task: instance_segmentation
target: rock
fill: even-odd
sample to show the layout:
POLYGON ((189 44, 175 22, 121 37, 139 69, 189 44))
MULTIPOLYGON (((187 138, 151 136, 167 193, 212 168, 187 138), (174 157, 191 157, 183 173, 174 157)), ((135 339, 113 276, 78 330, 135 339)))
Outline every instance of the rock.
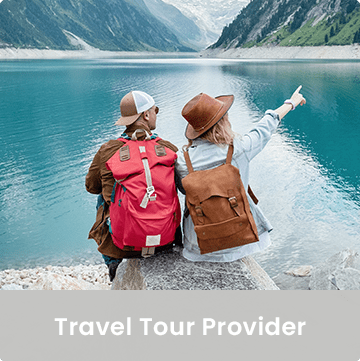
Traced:
POLYGON ((23 290, 23 287, 19 285, 15 284, 7 284, 3 286, 0 289, 1 290, 23 290))
MULTIPOLYGON (((358 260, 359 256, 356 252, 349 249, 345 249, 345 250, 338 253, 331 257, 323 263, 318 266, 314 267, 311 273, 311 277, 309 286, 311 290, 336 290, 340 289, 338 283, 340 282, 341 287, 353 287, 354 285, 353 279, 347 286, 344 280, 344 275, 341 271, 347 268, 350 268, 354 265, 358 264, 358 260)), ((351 288, 340 288, 343 289, 353 289, 351 288)), ((350 272, 345 271, 348 275, 350 272)))
POLYGON ((59 277, 69 277, 66 288, 71 282, 75 282, 80 278, 87 282, 83 285, 71 286, 77 288, 86 287, 86 289, 110 289, 111 282, 110 284, 108 273, 108 268, 104 263, 99 265, 80 265, 72 268, 60 266, 53 266, 49 265, 44 268, 37 267, 32 269, 14 270, 15 269, 0 271, 0 288, 5 285, 14 284, 20 286, 24 289, 30 289, 36 282, 38 289, 59 289, 55 286, 57 282, 61 283, 64 279, 60 279, 59 277), (59 276, 55 281, 54 274, 59 276), (51 273, 52 281, 48 278, 51 273), (95 288, 86 284, 91 283, 95 288), (45 285, 45 280, 47 280, 49 284, 45 285), (55 283, 52 286, 51 283, 55 283))
POLYGON ((278 287, 282 290, 309 290, 310 277, 313 267, 306 265, 307 266, 302 266, 289 270, 284 273, 281 273, 274 277, 273 276, 273 280, 278 287))
POLYGON ((297 268, 289 270, 290 271, 285 272, 285 274, 290 275, 296 277, 303 277, 310 276, 311 272, 313 268, 312 266, 307 265, 305 266, 301 266, 297 268))
POLYGON ((308 276, 295 276, 290 274, 284 273, 280 274, 279 274, 273 278, 273 280, 280 290, 309 290, 310 277, 308 276))
POLYGON ((117 272, 112 285, 112 290, 271 290, 277 290, 278 288, 263 269, 258 265, 252 257, 246 257, 238 261, 226 263, 194 262, 188 261, 181 255, 182 249, 177 246, 173 249, 152 257, 139 259, 132 259, 124 260, 118 267, 117 272))
POLYGON ((78 279, 68 276, 61 275, 49 272, 47 272, 44 276, 36 281, 33 285, 29 286, 28 290, 92 290, 109 289, 109 286, 103 285, 94 285, 81 279, 78 279))
POLYGON ((351 268, 355 269, 360 271, 360 256, 357 256, 353 261, 351 265, 351 268))
POLYGON ((340 290, 360 290, 360 271, 356 269, 352 268, 345 268, 343 269, 337 269, 334 273, 334 277, 333 281, 336 288, 340 290))
POLYGON ((281 290, 360 290, 360 257, 354 250, 346 249, 334 255, 322 263, 315 267, 309 266, 302 266, 285 272, 274 277, 273 280, 281 290))

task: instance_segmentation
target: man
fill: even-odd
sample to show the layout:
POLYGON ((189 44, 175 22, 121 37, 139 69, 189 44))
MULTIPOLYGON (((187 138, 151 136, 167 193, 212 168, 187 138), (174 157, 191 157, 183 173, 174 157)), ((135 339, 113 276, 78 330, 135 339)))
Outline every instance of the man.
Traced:
MULTIPOLYGON (((157 114, 159 109, 155 104, 154 99, 146 93, 141 91, 132 91, 124 96, 120 103, 121 116, 114 125, 127 126, 121 137, 124 141, 118 140, 111 140, 101 146, 94 158, 87 174, 85 183, 87 191, 93 194, 99 194, 98 200, 96 221, 90 231, 89 238, 95 239, 98 245, 99 252, 102 253, 105 262, 109 268, 110 282, 115 276, 117 267, 121 262, 123 258, 135 258, 142 257, 142 252, 131 247, 125 247, 121 248, 115 245, 109 230, 109 224, 114 225, 109 222, 111 204, 113 192, 116 187, 114 176, 107 163, 126 142, 132 142, 133 135, 140 141, 147 139, 152 133, 156 126, 157 114)), ((181 234, 180 227, 177 227, 174 241, 154 248, 155 253, 171 248, 175 243, 181 245, 181 234)), ((162 149, 166 148, 170 154, 177 153, 177 147, 165 140, 160 139, 156 141, 162 149)), ((124 162, 123 166, 125 171, 129 167, 129 163, 124 162)))

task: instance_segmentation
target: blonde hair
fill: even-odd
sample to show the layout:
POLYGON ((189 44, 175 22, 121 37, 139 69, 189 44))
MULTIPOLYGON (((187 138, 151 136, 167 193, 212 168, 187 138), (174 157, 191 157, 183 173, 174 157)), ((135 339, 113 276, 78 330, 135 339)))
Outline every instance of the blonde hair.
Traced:
POLYGON ((226 113, 217 123, 199 137, 207 140, 212 143, 219 145, 228 145, 232 143, 235 134, 234 133, 231 128, 231 124, 229 121, 228 117, 228 113, 226 113))

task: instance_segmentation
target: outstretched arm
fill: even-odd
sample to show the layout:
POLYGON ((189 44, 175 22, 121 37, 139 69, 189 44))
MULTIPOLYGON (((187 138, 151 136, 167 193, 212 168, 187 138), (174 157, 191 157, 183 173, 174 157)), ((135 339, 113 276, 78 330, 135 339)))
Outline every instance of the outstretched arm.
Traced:
POLYGON ((279 124, 279 121, 291 110, 300 104, 301 106, 307 102, 300 92, 302 86, 299 86, 293 94, 290 99, 291 103, 289 104, 285 103, 277 109, 273 111, 268 110, 263 118, 259 122, 255 128, 248 133, 244 135, 242 140, 243 148, 244 149, 249 161, 257 155, 265 146, 270 139, 272 135, 276 130, 279 124))
POLYGON ((306 100, 300 92, 302 86, 300 85, 293 94, 290 99, 292 101, 292 105, 291 103, 285 103, 274 111, 279 115, 280 120, 291 110, 292 110, 294 105, 294 109, 300 104, 301 106, 305 104, 306 100))

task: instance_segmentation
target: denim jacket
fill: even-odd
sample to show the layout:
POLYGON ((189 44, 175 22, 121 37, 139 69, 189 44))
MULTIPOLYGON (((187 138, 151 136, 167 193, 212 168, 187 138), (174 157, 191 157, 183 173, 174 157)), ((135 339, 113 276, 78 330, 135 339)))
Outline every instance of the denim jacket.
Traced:
MULTIPOLYGON (((184 257, 193 261, 203 261, 224 262, 233 261, 262 250, 270 244, 268 233, 272 228, 271 224, 266 218, 258 205, 255 204, 251 197, 247 194, 251 210, 259 233, 260 241, 242 246, 201 255, 197 242, 197 237, 195 232, 193 223, 190 216, 184 218, 183 228, 184 234, 184 257)), ((246 190, 248 189, 249 179, 249 166, 250 162, 266 145, 277 128, 280 122, 278 114, 271 110, 268 110, 263 118, 257 123, 256 127, 246 134, 242 136, 235 136, 233 141, 234 147, 234 151, 232 159, 232 165, 236 166, 239 170, 242 181, 246 190)), ((194 140, 189 150, 189 154, 194 170, 202 170, 214 168, 224 163, 226 158, 228 147, 216 145, 204 139, 199 138, 194 140)), ((185 193, 180 180, 185 177, 188 173, 183 151, 179 151, 176 166, 176 173, 178 181, 178 187, 181 192, 185 193)))

